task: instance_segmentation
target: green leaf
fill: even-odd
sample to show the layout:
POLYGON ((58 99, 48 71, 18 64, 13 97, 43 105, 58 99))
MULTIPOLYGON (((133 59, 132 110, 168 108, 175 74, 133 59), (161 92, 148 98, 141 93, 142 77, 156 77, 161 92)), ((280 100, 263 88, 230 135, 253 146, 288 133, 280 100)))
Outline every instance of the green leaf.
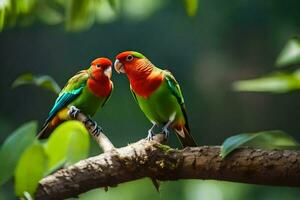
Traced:
POLYGON ((198 6, 198 0, 184 0, 184 3, 187 15, 191 17, 193 17, 197 14, 198 6))
POLYGON ((95 6, 96 12, 96 18, 98 22, 103 23, 109 23, 117 19, 119 11, 118 13, 117 10, 119 10, 119 4, 115 1, 117 0, 110 1, 106 0, 104 1, 100 1, 98 2, 96 8, 95 6), (112 2, 114 2, 113 4, 112 6, 112 2))
POLYGON ((41 143, 35 142, 37 143, 35 143, 28 147, 22 155, 18 163, 15 173, 15 192, 17 196, 23 196, 24 192, 28 192, 32 197, 38 185, 39 180, 44 176, 47 169, 47 156, 41 143))
POLYGON ((49 6, 45 5, 41 6, 40 7, 37 11, 37 15, 41 21, 45 23, 45 24, 54 25, 61 23, 64 19, 64 17, 61 13, 54 9, 49 6))
POLYGON ((87 157, 89 152, 89 135, 87 131, 81 122, 75 121, 68 121, 58 126, 51 135, 47 143, 46 142, 45 150, 49 158, 48 169, 49 172, 58 167, 64 164, 69 165, 87 157))
POLYGON ((282 67, 294 64, 300 63, 300 37, 294 37, 287 43, 281 52, 276 61, 276 66, 281 67, 282 67))
POLYGON ((233 85, 233 89, 236 91, 259 92, 266 92, 279 93, 283 93, 288 92, 294 90, 299 90, 300 88, 300 78, 299 73, 297 70, 296 72, 292 74, 286 73, 274 73, 267 76, 255 79, 248 80, 236 81, 233 85))
POLYGON ((164 7, 167 3, 167 1, 157 0, 126 0, 126 3, 123 3, 122 6, 122 11, 123 17, 127 18, 134 21, 142 21, 147 19, 153 15, 156 12, 164 7))
POLYGON ((35 136, 37 132, 37 122, 33 121, 24 124, 12 133, 5 141, 0 150, 0 185, 1 185, 11 178, 15 170, 15 168, 20 157, 23 152, 28 146, 32 144, 35 139, 35 136))
POLYGON ((61 89, 60 88, 54 79, 49 76, 45 75, 41 76, 35 76, 29 73, 28 73, 20 75, 13 83, 12 86, 13 88, 17 87, 21 85, 32 84, 37 86, 51 91, 57 94, 59 93, 61 89))
POLYGON ((292 137, 286 133, 278 130, 274 130, 272 131, 264 131, 256 133, 244 133, 233 136, 226 139, 223 143, 221 147, 221 157, 224 158, 230 153, 236 149, 242 146, 248 146, 265 149, 300 149, 300 146, 298 142, 292 137))
POLYGON ((2 31, 4 27, 5 17, 5 9, 0 9, 0 31, 2 31))
POLYGON ((108 0, 108 2, 112 9, 115 10, 117 9, 117 0, 108 0))
POLYGON ((16 9, 19 15, 20 14, 29 14, 34 8, 37 2, 37 0, 17 0, 15 6, 16 4, 16 9))
POLYGON ((2 0, 0 4, 0 30, 1 32, 4 28, 6 24, 5 22, 6 22, 7 15, 9 10, 10 10, 11 5, 11 1, 9 0, 2 0))
POLYGON ((70 31, 79 31, 88 28, 93 24, 95 17, 95 12, 94 8, 95 8, 94 4, 95 2, 91 0, 79 0, 81 1, 75 0, 69 0, 67 1, 66 10, 66 29, 70 31))

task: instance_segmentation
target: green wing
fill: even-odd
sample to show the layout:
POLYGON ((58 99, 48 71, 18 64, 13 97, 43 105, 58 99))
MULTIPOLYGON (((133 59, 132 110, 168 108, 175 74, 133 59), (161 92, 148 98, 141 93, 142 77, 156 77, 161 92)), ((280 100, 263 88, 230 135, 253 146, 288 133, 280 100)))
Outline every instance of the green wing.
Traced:
POLYGON ((46 124, 51 120, 52 120, 55 115, 63 108, 65 107, 77 97, 81 94, 82 91, 86 84, 87 78, 88 80, 89 75, 86 70, 83 70, 79 72, 68 81, 64 88, 63 88, 55 102, 54 106, 52 108, 49 113, 45 123, 46 124))
POLYGON ((169 88, 172 92, 172 93, 176 98, 178 102, 179 103, 183 114, 185 119, 186 123, 185 125, 188 131, 190 131, 187 117, 186 109, 183 96, 179 85, 175 78, 172 74, 172 73, 167 70, 164 70, 165 78, 166 82, 167 81, 169 88))
POLYGON ((166 70, 164 70, 165 74, 165 80, 167 81, 168 85, 171 90, 173 94, 177 99, 179 104, 184 104, 184 100, 180 87, 178 83, 174 77, 171 73, 172 72, 170 72, 166 70))

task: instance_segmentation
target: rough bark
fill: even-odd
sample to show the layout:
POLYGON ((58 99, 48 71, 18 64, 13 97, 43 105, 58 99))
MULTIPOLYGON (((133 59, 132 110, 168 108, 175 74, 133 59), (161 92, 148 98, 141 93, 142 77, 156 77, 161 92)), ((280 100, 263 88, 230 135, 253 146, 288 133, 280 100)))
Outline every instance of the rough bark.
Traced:
POLYGON ((210 179, 259 184, 267 185, 288 186, 300 187, 300 151, 288 150, 262 150, 258 149, 242 148, 235 151, 225 159, 222 160, 220 156, 220 147, 216 146, 205 146, 180 150, 172 149, 155 141, 150 142, 142 140, 122 148, 111 150, 100 155, 83 160, 65 169, 60 170, 53 174, 41 180, 36 195, 36 199, 63 199, 76 196, 94 188, 116 186, 117 184, 139 179, 145 177, 150 177, 159 180, 196 179, 210 179))

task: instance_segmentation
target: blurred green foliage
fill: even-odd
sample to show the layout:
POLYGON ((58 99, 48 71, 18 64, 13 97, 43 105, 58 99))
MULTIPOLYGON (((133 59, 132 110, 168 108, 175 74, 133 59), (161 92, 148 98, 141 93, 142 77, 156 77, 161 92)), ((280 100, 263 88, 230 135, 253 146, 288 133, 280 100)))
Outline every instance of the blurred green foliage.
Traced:
POLYGON ((25 73, 27 74, 23 74, 16 78, 12 85, 13 88, 18 87, 22 85, 31 84, 41 87, 41 88, 49 90, 57 94, 59 93, 61 89, 60 88, 56 82, 52 77, 46 75, 40 76, 35 76, 30 73, 25 73))
POLYGON ((1 161, 0 164, 1 185, 10 179, 14 174, 15 182, 15 194, 20 197, 25 195, 27 191, 32 197, 41 178, 64 166, 67 166, 87 157, 89 153, 89 136, 84 126, 79 121, 69 121, 59 126, 51 135, 49 139, 44 143, 42 143, 36 139, 37 129, 37 122, 29 122, 23 125, 15 131, 9 136, 1 147, 0 156, 1 161))
MULTIPOLYGON (((238 91, 253 92, 263 92, 280 93, 284 93, 296 90, 300 90, 300 69, 298 69, 293 72, 278 71, 262 77, 254 79, 246 80, 236 81, 233 85, 234 90, 238 91)), ((280 67, 284 67, 289 66, 295 64, 300 64, 300 37, 295 37, 290 39, 285 46, 278 57, 276 62, 276 66, 280 67)))
POLYGON ((117 199, 128 200, 151 199, 174 200, 174 199, 197 200, 251 200, 256 199, 271 200, 290 200, 297 199, 294 197, 300 194, 300 190, 296 188, 273 187, 269 186, 259 186, 247 184, 241 184, 229 182, 207 180, 203 181, 197 180, 182 180, 166 182, 161 183, 160 193, 157 193, 151 184, 149 178, 130 182, 125 184, 121 184, 116 187, 111 188, 106 192, 102 189, 95 189, 79 196, 79 200, 92 200, 105 199, 110 200, 117 199), (269 192, 271 189, 273 192, 269 192))
POLYGON ((49 157, 48 170, 52 171, 58 167, 63 166, 62 164, 67 166, 87 157, 89 153, 89 135, 87 131, 81 122, 75 121, 69 121, 64 123, 60 126, 55 129, 51 135, 49 139, 45 145, 45 150, 48 157, 49 157))
POLYGON ((37 122, 33 121, 32 122, 28 122, 24 124, 13 132, 9 136, 1 146, 0 151, 0 186, 10 179, 9 178, 14 174, 15 168, 20 157, 24 151, 28 146, 32 144, 35 138, 35 134, 37 131, 37 122))
MULTIPOLYGON (((12 27, 18 24, 23 25, 29 25, 38 20, 49 25, 54 25, 62 23, 65 23, 66 30, 71 31, 80 31, 88 28, 96 22, 110 22, 121 16, 128 16, 129 18, 135 13, 135 17, 141 18, 145 18, 158 9, 164 4, 164 1, 156 0, 141 0, 137 1, 133 0, 128 0, 126 3, 121 0, 53 0, 55 1, 47 0, 40 1, 38 0, 2 0, 0 3, 0 31, 7 27, 12 27)), ((188 15, 192 17, 196 15, 198 8, 198 0, 182 0, 188 15)))
POLYGON ((294 64, 300 64, 300 37, 298 36, 289 40, 280 54, 277 59, 276 64, 279 67, 283 67, 288 66, 294 64))
POLYGON ((15 173, 15 192, 18 197, 22 197, 23 196, 25 192, 28 192, 32 197, 38 185, 39 180, 44 176, 47 169, 47 156, 44 149, 42 144, 41 143, 35 142, 26 149, 23 153, 18 162, 15 173))
POLYGON ((269 75, 254 79, 248 80, 244 80, 235 82, 233 85, 234 90, 238 91, 257 92, 263 92, 280 93, 284 93, 300 89, 300 70, 296 70, 296 71, 292 73, 284 72, 276 72, 269 75))
POLYGON ((198 0, 184 0, 185 4, 185 7, 188 15, 192 17, 196 15, 198 8, 198 0))
POLYGON ((221 147, 221 154, 222 158, 224 158, 237 148, 245 146, 248 146, 256 148, 267 149, 300 149, 300 146, 298 142, 292 137, 288 134, 282 131, 279 131, 275 130, 273 131, 263 131, 256 133, 244 133, 232 136, 226 139, 223 143, 221 147))
MULTIPOLYGON (((228 138, 223 142, 221 152, 221 156, 224 158, 230 153, 237 148, 243 146, 250 146, 259 148, 270 149, 299 149, 299 144, 296 140, 286 133, 279 131, 263 131, 256 133, 245 133, 232 136, 228 138)), ((233 87, 235 91, 254 92, 261 92, 284 93, 289 92, 295 90, 300 90, 300 69, 298 69, 293 72, 275 72, 269 75, 254 79, 248 80, 237 81, 233 83, 233 87)), ((300 37, 294 37, 288 41, 278 57, 276 63, 277 66, 282 67, 288 66, 294 64, 300 64, 300 37)))

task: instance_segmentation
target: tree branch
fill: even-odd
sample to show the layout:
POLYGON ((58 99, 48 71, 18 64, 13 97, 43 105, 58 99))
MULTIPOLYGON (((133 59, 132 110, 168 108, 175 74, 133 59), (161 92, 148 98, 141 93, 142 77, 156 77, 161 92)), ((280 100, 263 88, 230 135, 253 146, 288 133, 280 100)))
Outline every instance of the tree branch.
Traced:
POLYGON ((223 160, 220 156, 220 146, 210 147, 206 146, 176 150, 161 144, 164 140, 164 134, 157 134, 152 141, 141 140, 135 143, 122 148, 116 149, 95 122, 80 112, 75 112, 75 114, 70 111, 70 117, 83 122, 89 132, 96 140, 104 152, 103 154, 83 160, 65 169, 60 170, 40 181, 36 194, 36 199, 48 200, 49 199, 63 199, 72 197, 76 197, 80 194, 95 188, 113 186, 122 183, 146 177, 151 178, 155 186, 158 187, 156 180, 200 179, 210 179, 259 184, 267 185, 288 186, 300 187, 300 151, 288 150, 266 150, 246 148, 240 148, 223 160))
POLYGON ((65 169, 62 169, 51 175, 41 180, 36 195, 36 199, 63 199, 73 197, 90 190, 94 188, 114 186, 118 184, 146 177, 162 180, 195 179, 210 179, 259 184, 267 185, 288 186, 300 187, 300 151, 288 150, 265 150, 245 148, 238 149, 226 158, 222 160, 220 156, 220 147, 216 146, 209 147, 207 146, 178 150, 172 149, 155 141, 150 141, 140 140, 140 141, 122 148, 112 150, 103 154, 83 160, 65 169))

